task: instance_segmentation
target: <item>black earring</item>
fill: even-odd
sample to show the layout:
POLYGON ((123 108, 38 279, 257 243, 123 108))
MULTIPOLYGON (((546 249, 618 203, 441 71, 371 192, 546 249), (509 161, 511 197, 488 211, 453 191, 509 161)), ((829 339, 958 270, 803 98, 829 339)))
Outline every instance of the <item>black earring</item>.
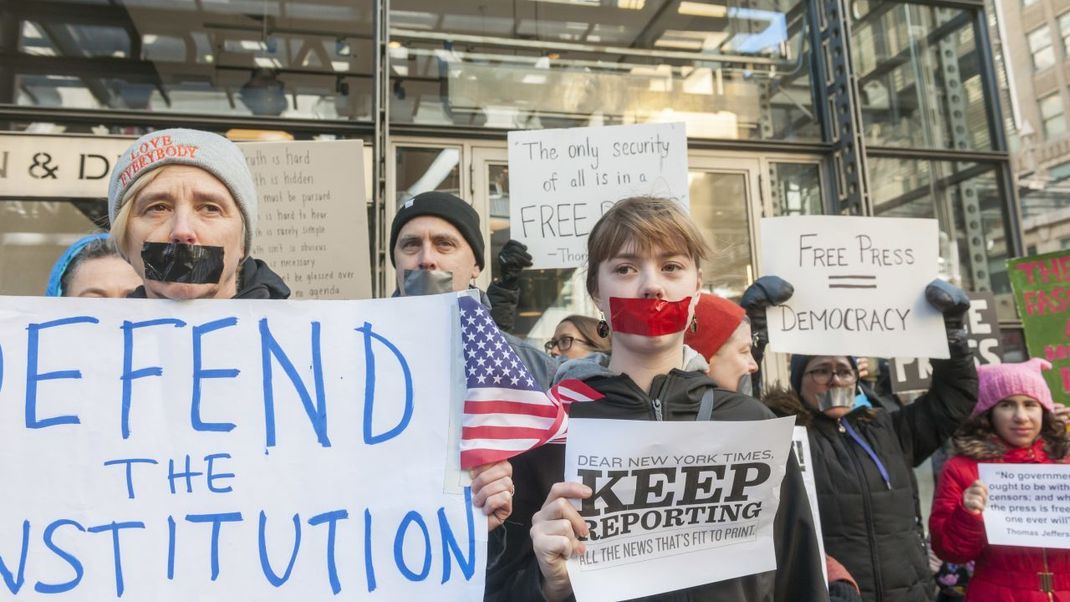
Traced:
POLYGON ((607 338, 609 335, 609 327, 607 322, 605 319, 604 313, 600 312, 601 319, 598 323, 597 328, 597 334, 602 338, 607 338))
POLYGON ((693 317, 693 318, 690 324, 690 330, 693 334, 697 332, 698 325, 697 321, 697 317, 693 317))

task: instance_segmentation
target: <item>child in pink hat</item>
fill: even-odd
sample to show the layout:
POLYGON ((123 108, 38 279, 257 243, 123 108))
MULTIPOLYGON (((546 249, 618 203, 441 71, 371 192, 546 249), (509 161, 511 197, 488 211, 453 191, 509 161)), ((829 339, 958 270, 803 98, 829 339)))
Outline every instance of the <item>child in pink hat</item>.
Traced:
POLYGON ((989 545, 986 539, 983 514, 987 505, 988 489, 978 478, 978 463, 1064 464, 1070 454, 1070 435, 1058 413, 1042 372, 1052 365, 1040 358, 1021 363, 982 366, 978 368, 979 384, 978 401, 969 419, 961 425, 954 437, 956 455, 944 466, 933 504, 930 525, 933 549, 940 558, 955 563, 977 562, 966 592, 966 600, 1020 602, 1070 600, 1070 550, 989 545))

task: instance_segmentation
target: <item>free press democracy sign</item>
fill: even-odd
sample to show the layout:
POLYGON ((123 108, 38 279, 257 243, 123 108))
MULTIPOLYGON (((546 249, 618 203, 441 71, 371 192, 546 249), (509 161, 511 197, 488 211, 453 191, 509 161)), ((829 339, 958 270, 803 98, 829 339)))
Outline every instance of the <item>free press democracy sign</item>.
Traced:
POLYGON ((773 351, 817 355, 948 358, 949 354, 942 317, 924 298, 925 287, 938 275, 938 221, 923 219, 828 216, 794 216, 763 219, 761 223, 762 245, 762 273, 777 275, 791 282, 796 292, 787 303, 767 309, 770 345, 773 351))
POLYGON ((367 301, 171 301, 0 297, 0 503, 0 592, 15 599, 252 600, 332 599, 336 596, 415 600, 482 599, 487 522, 471 505, 471 492, 445 493, 447 462, 459 452, 448 449, 452 372, 459 362, 452 350, 459 326, 454 295, 367 301))

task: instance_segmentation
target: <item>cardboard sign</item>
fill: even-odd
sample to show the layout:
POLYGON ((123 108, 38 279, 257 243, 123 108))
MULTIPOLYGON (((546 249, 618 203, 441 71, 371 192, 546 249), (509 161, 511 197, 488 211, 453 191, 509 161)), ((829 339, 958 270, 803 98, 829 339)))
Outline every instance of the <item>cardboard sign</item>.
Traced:
MULTIPOLYGON (((968 335, 968 343, 977 365, 994 364, 1002 363, 1003 350, 994 294, 987 292, 968 292, 972 304, 967 314, 966 327, 968 335)), ((927 358, 894 358, 890 362, 892 392, 897 393, 928 390, 931 385, 932 366, 927 358)))
POLYGON ((830 216, 794 216, 762 219, 762 273, 782 276, 794 286, 794 295, 786 304, 769 308, 767 314, 770 343, 774 351, 812 355, 837 355, 948 358, 949 352, 942 317, 924 298, 924 288, 937 276, 938 254, 938 229, 937 220, 830 216))
POLYGON ((107 198, 110 174, 118 158, 129 146, 134 139, 124 137, 0 133, 0 199, 87 198, 107 198))
POLYGON ((586 265, 586 237, 597 221, 615 202, 628 197, 647 195, 670 198, 689 208, 686 132, 683 123, 674 123, 510 132, 508 136, 510 192, 510 237, 526 244, 534 259, 534 268, 574 268, 586 265))
POLYGON ((1022 321, 1029 355, 1046 359, 1053 364, 1053 369, 1045 372, 1047 383, 1056 401, 1070 405, 1070 250, 1007 261, 1008 270, 1019 314, 1022 321))
POLYGON ((989 489, 988 504, 983 514, 986 533, 989 545, 1002 545, 1070 549, 1070 464, 978 464, 979 478, 989 489))
POLYGON ((259 197, 259 219, 252 256, 264 260, 291 287, 293 299, 362 299, 372 297, 366 200, 364 194, 363 143, 359 140, 251 143, 240 144, 253 175, 259 197))
POLYGON ((564 480, 585 483, 596 493, 576 506, 590 529, 585 555, 567 562, 571 585, 579 601, 632 599, 776 569, 772 527, 779 502, 779 490, 791 445, 793 417, 749 422, 655 422, 584 419, 570 419, 564 480))
POLYGON ((447 449, 451 383, 462 358, 450 356, 460 328, 455 295, 368 301, 168 301, 0 297, 0 343, 4 380, 0 395, 0 475, 5 485, 0 501, 0 591, 22 599, 133 600, 315 600, 376 595, 387 600, 482 600, 487 524, 481 512, 472 510, 470 489, 455 495, 443 493, 448 460, 459 452, 447 449))

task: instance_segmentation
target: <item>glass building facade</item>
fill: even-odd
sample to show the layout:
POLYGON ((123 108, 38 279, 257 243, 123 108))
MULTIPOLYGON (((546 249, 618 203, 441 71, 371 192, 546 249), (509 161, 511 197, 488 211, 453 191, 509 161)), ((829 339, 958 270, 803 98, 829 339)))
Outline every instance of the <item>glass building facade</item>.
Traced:
MULTIPOLYGON (((98 135, 136 135, 153 128, 188 126, 228 133, 235 138, 362 139, 368 168, 367 206, 374 250, 370 271, 377 295, 391 294, 393 275, 383 240, 397 204, 424 190, 446 190, 473 204, 483 219, 490 259, 509 237, 509 181, 505 139, 509 130, 665 122, 687 123, 692 212, 716 254, 703 273, 708 289, 737 298, 759 271, 758 220, 765 215, 840 214, 938 218, 943 274, 964 288, 995 292, 1010 343, 1015 339, 1015 317, 1004 260, 1025 251, 1006 123, 1001 111, 1009 84, 993 57, 994 20, 982 1, 910 2, 863 0, 459 0, 447 3, 422 0, 0 0, 0 131, 98 135)), ((25 190, 0 190, 0 294, 38 294, 61 247, 105 218, 102 199, 24 200, 25 190)), ((524 273, 517 333, 541 342, 568 313, 593 313, 579 270, 544 270, 524 273)), ((1061 60, 1065 36, 1052 32, 1027 39, 1035 61, 1061 60)), ((1034 127, 1052 131, 1067 129, 1060 99, 1034 127)), ((480 278, 485 286, 496 267, 480 278)))

